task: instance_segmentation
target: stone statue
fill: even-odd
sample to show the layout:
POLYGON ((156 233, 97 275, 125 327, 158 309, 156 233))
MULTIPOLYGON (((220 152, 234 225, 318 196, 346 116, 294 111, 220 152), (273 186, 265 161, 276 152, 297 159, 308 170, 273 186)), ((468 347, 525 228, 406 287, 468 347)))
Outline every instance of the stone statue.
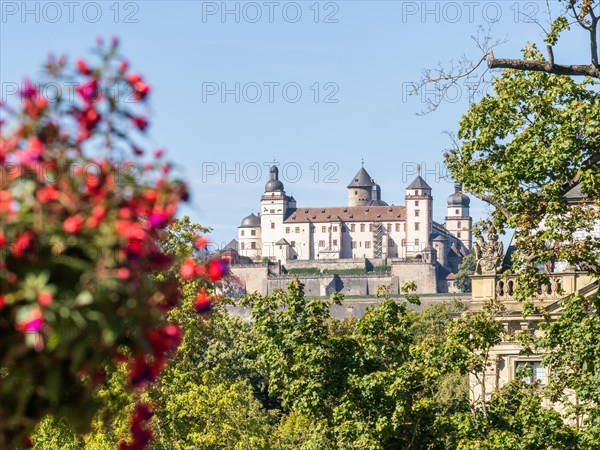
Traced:
POLYGON ((494 275, 500 272, 504 255, 503 243, 499 241, 497 231, 493 225, 488 228, 488 242, 485 242, 481 235, 473 245, 477 260, 475 273, 479 275, 494 275))

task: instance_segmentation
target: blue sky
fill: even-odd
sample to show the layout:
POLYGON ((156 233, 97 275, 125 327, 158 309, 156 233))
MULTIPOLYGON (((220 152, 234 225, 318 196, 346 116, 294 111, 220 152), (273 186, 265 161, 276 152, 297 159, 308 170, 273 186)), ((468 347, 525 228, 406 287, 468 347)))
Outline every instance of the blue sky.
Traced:
MULTIPOLYGON (((132 68, 143 73, 154 89, 151 98, 153 124, 149 131, 155 146, 164 146, 192 187, 193 201, 181 212, 212 228, 214 244, 225 243, 235 236, 242 217, 258 209, 260 195, 267 180, 269 162, 278 161, 288 194, 293 194, 300 206, 329 206, 346 204, 346 186, 364 159, 367 170, 382 187, 382 196, 388 203, 403 204, 404 188, 414 177, 416 164, 421 164, 434 195, 434 213, 438 221, 444 221, 446 197, 453 191, 452 183, 444 178, 443 151, 451 145, 444 131, 456 131, 459 118, 468 106, 467 87, 454 103, 444 102, 437 111, 423 117, 416 114, 426 108, 423 97, 407 97, 408 83, 418 80, 422 69, 478 52, 470 36, 494 21, 493 35, 508 41, 495 52, 497 56, 516 57, 526 41, 542 42, 543 31, 525 16, 532 13, 543 24, 547 23, 546 1, 450 2, 421 1, 255 2, 151 1, 121 2, 26 2, 0 1, 0 73, 3 97, 10 83, 20 82, 25 75, 35 78, 49 51, 74 57, 86 56, 98 36, 119 36, 132 68), (222 16, 224 6, 231 12, 222 16)), ((560 42, 555 51, 557 62, 586 62, 589 58, 579 30, 560 42)), ((473 201, 472 215, 477 221, 490 211, 482 202, 473 201)))

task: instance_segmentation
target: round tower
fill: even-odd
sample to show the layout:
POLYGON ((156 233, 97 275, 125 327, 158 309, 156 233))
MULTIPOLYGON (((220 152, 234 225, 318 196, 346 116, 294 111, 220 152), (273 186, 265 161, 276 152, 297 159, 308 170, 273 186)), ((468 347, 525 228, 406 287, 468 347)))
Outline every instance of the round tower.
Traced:
POLYGON ((252 213, 244 218, 238 228, 238 240, 239 244, 238 249, 238 253, 242 256, 249 257, 255 259, 261 259, 261 222, 259 217, 252 213))
POLYGON ((371 177, 362 166, 360 169, 351 181, 347 187, 348 191, 348 207, 359 206, 365 206, 369 204, 373 198, 373 188, 377 186, 371 177))
POLYGON ((462 186, 459 182, 454 184, 455 192, 447 198, 447 215, 445 219, 445 226, 448 231, 462 242, 469 251, 472 245, 472 219, 470 216, 470 198, 462 192, 462 186))

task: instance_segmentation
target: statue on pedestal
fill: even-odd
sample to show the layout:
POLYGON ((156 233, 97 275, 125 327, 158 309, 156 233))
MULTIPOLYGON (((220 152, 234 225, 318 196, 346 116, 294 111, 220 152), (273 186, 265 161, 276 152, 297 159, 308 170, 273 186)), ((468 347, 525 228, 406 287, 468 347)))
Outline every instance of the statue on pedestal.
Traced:
POLYGON ((501 271, 504 252, 503 243, 499 239, 498 234, 494 226, 490 225, 488 229, 488 242, 485 242, 481 234, 473 245, 475 252, 477 261, 475 273, 479 275, 496 275, 501 271))

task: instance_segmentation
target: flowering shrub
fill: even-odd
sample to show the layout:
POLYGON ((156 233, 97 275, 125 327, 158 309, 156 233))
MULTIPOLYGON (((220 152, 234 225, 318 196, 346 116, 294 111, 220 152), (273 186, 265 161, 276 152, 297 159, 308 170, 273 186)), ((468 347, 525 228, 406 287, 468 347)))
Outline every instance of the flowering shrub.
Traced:
MULTIPOLYGON (((216 281, 225 275, 228 266, 220 260, 179 264, 176 257, 160 246, 181 202, 188 199, 187 186, 172 176, 172 168, 161 149, 147 155, 145 133, 148 124, 146 100, 151 89, 142 76, 129 70, 128 63, 118 57, 118 41, 105 45, 99 41, 97 66, 80 59, 71 66, 65 58, 50 58, 44 69, 50 83, 77 85, 74 97, 60 93, 51 101, 42 94, 40 87, 26 79, 20 93, 20 101, 1 105, 4 119, 0 139, 0 348, 0 448, 19 445, 30 430, 46 413, 65 418, 77 429, 84 430, 96 409, 92 393, 104 380, 106 368, 120 361, 129 364, 131 387, 140 389, 159 375, 168 355, 181 340, 180 326, 165 321, 165 314, 179 301, 179 286, 175 278, 155 277, 156 273, 180 269, 183 276, 216 281)), ((141 402, 131 422, 132 438, 123 448, 143 448, 152 436, 144 424, 151 415, 151 407, 141 402)), ((210 299, 203 290, 199 295, 198 312, 210 310, 210 299)), ((205 238, 196 239, 197 248, 206 247, 205 238)))

